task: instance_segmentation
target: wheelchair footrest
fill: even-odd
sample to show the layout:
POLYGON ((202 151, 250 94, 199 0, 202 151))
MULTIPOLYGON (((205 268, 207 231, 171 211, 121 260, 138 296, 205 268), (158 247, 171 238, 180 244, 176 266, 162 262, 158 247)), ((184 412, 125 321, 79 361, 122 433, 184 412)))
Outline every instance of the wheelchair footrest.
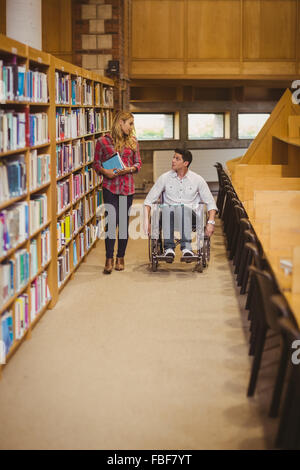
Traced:
POLYGON ((200 258, 199 257, 199 256, 194 255, 196 256, 182 256, 180 259, 181 262, 185 262, 189 263, 194 262, 198 262, 200 258))
POLYGON ((175 258, 172 256, 158 255, 157 257, 156 255, 156 260, 159 261, 163 261, 168 263, 172 263, 173 262, 175 258))

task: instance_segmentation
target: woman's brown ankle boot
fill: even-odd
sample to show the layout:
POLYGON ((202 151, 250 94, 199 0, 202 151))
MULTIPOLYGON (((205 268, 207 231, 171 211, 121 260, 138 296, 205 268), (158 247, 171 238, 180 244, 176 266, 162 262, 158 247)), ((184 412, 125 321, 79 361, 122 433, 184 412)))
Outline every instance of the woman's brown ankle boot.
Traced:
POLYGON ((125 266, 124 261, 124 257, 120 258, 117 257, 116 259, 115 270, 120 271, 124 270, 125 266))
POLYGON ((105 274, 111 274, 112 270, 113 270, 114 262, 113 258, 106 258, 106 261, 105 266, 103 272, 105 274))

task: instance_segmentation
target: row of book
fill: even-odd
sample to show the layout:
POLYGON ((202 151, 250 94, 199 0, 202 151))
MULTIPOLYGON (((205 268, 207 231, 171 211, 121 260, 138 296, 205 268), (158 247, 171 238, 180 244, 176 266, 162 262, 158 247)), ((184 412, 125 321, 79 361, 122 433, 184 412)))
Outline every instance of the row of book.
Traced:
POLYGON ((56 146, 56 159, 57 177, 60 177, 83 165, 83 164, 91 162, 94 160, 94 147, 95 149, 94 141, 76 141, 71 144, 60 144, 56 146))
POLYGON ((32 234, 40 228, 40 227, 48 222, 47 198, 47 194, 36 194, 31 196, 30 205, 30 213, 29 224, 30 234, 32 234))
POLYGON ((96 198, 96 206, 97 208, 101 206, 102 204, 103 199, 102 190, 100 189, 98 189, 95 194, 96 198))
POLYGON ((90 83, 85 79, 81 77, 71 78, 70 74, 65 74, 60 72, 56 72, 55 75, 56 102, 56 104, 62 104, 66 105, 70 104, 75 105, 92 105, 92 87, 90 83))
POLYGON ((5 362, 5 358, 10 351, 14 343, 14 340, 20 340, 28 329, 30 324, 37 316, 43 307, 51 298, 48 283, 47 272, 45 271, 35 279, 30 288, 31 308, 29 319, 29 315, 28 294, 25 293, 17 297, 14 307, 15 314, 13 319, 13 310, 7 310, 1 315, 0 322, 0 339, 4 347, 4 351, 1 351, 1 358, 3 363, 5 362))
POLYGON ((71 175, 70 179, 71 183, 71 198, 72 202, 74 202, 81 197, 85 193, 84 186, 84 177, 82 173, 76 173, 71 175))
POLYGON ((70 271, 70 251, 68 247, 67 247, 63 253, 58 257, 57 262, 58 285, 60 287, 68 275, 70 271))
POLYGON ((29 262, 30 258, 29 253, 25 248, 16 251, 15 254, 15 291, 17 292, 21 289, 28 283, 30 276, 30 266, 29 262))
MULTIPOLYGON (((99 232, 98 225, 89 225, 84 227, 84 232, 80 232, 77 238, 72 242, 73 260, 73 266, 75 267, 83 256, 89 249, 97 238, 99 232)), ((70 271, 70 249, 68 246, 58 258, 58 285, 60 286, 64 281, 68 275, 70 271)))
POLYGON ((0 202, 5 202, 12 198, 18 197, 26 194, 26 171, 25 156, 26 155, 22 154, 15 157, 6 160, 2 159, 0 162, 0 202))
POLYGON ((103 106, 113 107, 114 105, 114 99, 113 88, 109 86, 102 86, 102 102, 103 106))
POLYGON ((8 251, 28 239, 29 227, 29 217, 28 202, 21 202, 15 204, 7 209, 0 212, 0 257, 5 256, 8 251))
POLYGON ((48 81, 47 74, 36 70, 35 71, 29 70, 26 77, 26 91, 25 100, 36 103, 48 103, 49 99, 48 85, 48 81))
POLYGON ((90 166, 88 166, 84 168, 84 192, 86 193, 89 191, 94 187, 93 176, 95 172, 90 166))
MULTIPOLYGON (((72 77, 68 74, 56 71, 55 76, 56 104, 73 105, 93 105, 93 87, 91 81, 81 77, 72 77)), ((95 106, 106 106, 113 107, 114 100, 113 97, 113 87, 102 85, 99 83, 95 83, 95 106)))
POLYGON ((84 213, 85 217, 85 223, 92 217, 95 212, 95 197, 94 195, 90 195, 84 199, 85 209, 84 213))
MULTIPOLYGON (((25 248, 16 251, 14 258, 6 260, 0 264, 0 308, 13 296, 23 288, 24 288, 29 281, 29 279, 35 277, 38 271, 37 255, 37 240, 32 240, 30 246, 30 254, 25 248)), ((44 251, 42 254, 42 266, 46 265, 46 260, 49 259, 50 251, 50 235, 45 233, 41 243, 44 251)))
POLYGON ((51 298, 50 292, 48 284, 48 280, 47 271, 43 271, 39 276, 38 275, 31 285, 30 291, 31 295, 31 323, 35 319, 41 310, 51 298))
POLYGON ((28 294, 24 293, 17 298, 15 302, 15 339, 20 340, 24 335, 27 330, 28 330, 30 321, 29 316, 29 309, 28 294))
POLYGON ((49 142, 48 125, 48 117, 47 113, 36 113, 34 114, 29 114, 29 134, 30 132, 29 144, 30 146, 41 145, 49 142))
POLYGON ((83 205, 81 200, 78 207, 66 214, 61 218, 57 222, 57 248, 58 252, 70 241, 73 236, 77 234, 82 227, 84 222, 84 210, 83 205))
POLYGON ((48 117, 47 113, 38 113, 30 114, 26 112, 20 112, 0 110, 0 154, 9 151, 21 149, 27 146, 41 145, 49 142, 48 131, 48 117))
POLYGON ((91 109, 77 108, 70 111, 63 108, 57 108, 56 115, 56 141, 80 137, 97 132, 103 132, 109 129, 110 115, 109 109, 98 112, 91 109))
POLYGON ((58 214, 60 212, 70 204, 70 180, 64 180, 66 181, 61 181, 57 183, 57 210, 58 214))
POLYGON ((0 153, 1 153, 26 147, 27 142, 26 141, 26 112, 20 112, 0 110, 0 153))
POLYGON ((82 101, 83 105, 88 105, 92 106, 93 104, 93 87, 90 81, 86 79, 82 79, 82 101))
POLYGON ((31 240, 30 245, 30 274, 31 278, 36 275, 39 269, 39 255, 40 257, 40 264, 42 268, 47 264, 51 257, 50 231, 49 227, 48 229, 42 231, 40 238, 31 240))
POLYGON ((2 342, 2 345, 4 345, 4 349, 5 350, 1 349, 1 362, 5 364, 5 359, 10 350, 12 346, 14 341, 13 322, 13 315, 12 310, 7 310, 1 315, 0 322, 0 338, 2 342))
POLYGON ((6 65, 0 59, 0 102, 11 101, 23 101, 39 103, 48 103, 48 85, 47 74, 36 70, 26 70, 26 67, 15 63, 6 65))
POLYGON ((34 190, 45 184, 50 182, 50 154, 38 154, 36 149, 30 153, 30 180, 29 182, 30 190, 34 190))
POLYGON ((113 107, 114 103, 114 101, 113 88, 109 86, 101 85, 97 82, 95 85, 95 106, 104 106, 113 107))
POLYGON ((85 226, 85 241, 86 245, 85 246, 87 252, 96 239, 98 235, 98 229, 97 225, 90 224, 85 226))
POLYGON ((98 132, 100 130, 107 131, 110 129, 111 129, 111 117, 110 110, 106 109, 107 110, 102 110, 101 112, 97 114, 96 119, 96 126, 98 132))
POLYGON ((30 274, 29 255, 28 251, 25 249, 21 249, 16 251, 14 259, 10 259, 6 260, 0 264, 0 307, 2 307, 14 294, 18 292, 28 283, 30 274))

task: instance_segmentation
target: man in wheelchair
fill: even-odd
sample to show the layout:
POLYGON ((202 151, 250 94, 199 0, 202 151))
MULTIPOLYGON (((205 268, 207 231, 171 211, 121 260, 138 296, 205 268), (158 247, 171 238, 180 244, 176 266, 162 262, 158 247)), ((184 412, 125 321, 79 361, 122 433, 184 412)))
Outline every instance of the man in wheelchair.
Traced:
POLYGON ((176 219, 177 221, 177 228, 180 233, 180 245, 182 253, 182 257, 190 261, 192 257, 197 256, 192 252, 191 235, 191 230, 194 222, 193 217, 195 211, 191 210, 201 203, 205 203, 207 207, 208 219, 205 228, 205 234, 208 238, 213 234, 217 207, 207 184, 203 178, 189 169, 192 159, 192 155, 189 150, 179 149, 175 149, 174 155, 172 161, 172 169, 160 176, 149 192, 144 202, 145 207, 148 213, 148 233, 150 236, 151 230, 151 224, 150 217, 152 205, 156 203, 163 193, 164 201, 164 207, 162 213, 162 228, 164 235, 164 251, 163 255, 167 262, 173 262, 175 255, 174 229, 176 228, 176 219))

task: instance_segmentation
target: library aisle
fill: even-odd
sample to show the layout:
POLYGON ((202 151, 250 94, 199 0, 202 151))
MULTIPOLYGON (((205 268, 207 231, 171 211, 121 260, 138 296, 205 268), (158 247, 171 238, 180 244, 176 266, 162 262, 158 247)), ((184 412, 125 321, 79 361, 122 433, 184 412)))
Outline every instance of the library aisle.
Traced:
MULTIPOLYGON (((4 369, 0 389, 0 449, 256 449, 272 448, 278 422, 267 418, 267 407, 268 381, 259 380, 258 394, 250 400, 245 397, 251 362, 247 354, 246 319, 236 292, 231 268, 225 254, 224 239, 218 222, 212 245, 212 258, 209 268, 202 274, 192 272, 191 265, 176 262, 172 265, 161 266, 156 274, 148 271, 147 244, 145 240, 129 241, 125 271, 106 276, 102 274, 104 255, 104 242, 100 240, 62 292, 54 309, 48 310, 33 331, 31 339, 26 341, 4 369)), ((267 372, 268 366, 262 368, 262 374, 267 372)))

